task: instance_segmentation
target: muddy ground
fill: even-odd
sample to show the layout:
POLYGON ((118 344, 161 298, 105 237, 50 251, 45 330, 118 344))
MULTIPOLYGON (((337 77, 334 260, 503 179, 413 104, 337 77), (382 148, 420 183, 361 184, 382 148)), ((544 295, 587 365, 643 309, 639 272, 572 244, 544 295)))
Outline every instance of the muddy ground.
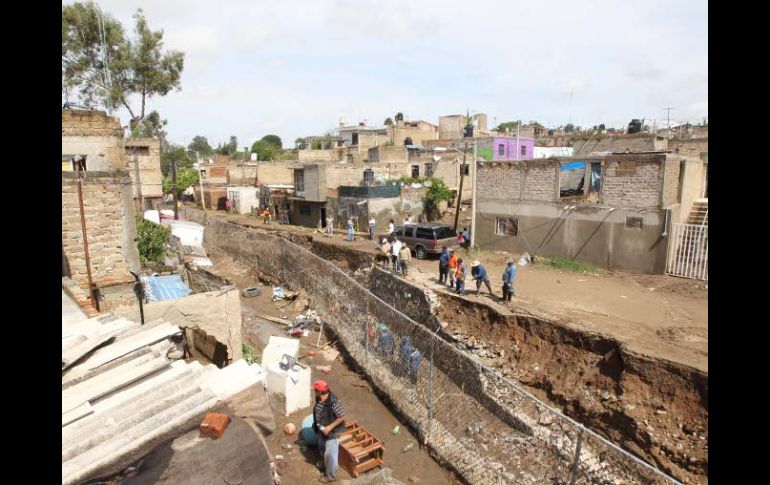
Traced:
MULTIPOLYGON (((518 267, 515 300, 510 304, 500 301, 500 278, 507 258, 519 256, 500 252, 480 252, 465 260, 478 259, 488 268, 496 296, 454 298, 437 284, 437 260, 412 261, 409 280, 442 293, 438 316, 447 326, 447 331, 485 363, 516 379, 537 396, 686 483, 707 483, 708 457, 708 288, 701 282, 664 276, 609 273, 589 274, 561 271, 537 264, 518 267), (549 321, 558 323, 559 332, 535 318, 521 318, 531 312, 548 316, 549 321)), ((349 273, 362 269, 377 251, 373 242, 363 240, 347 243, 341 234, 329 239, 306 228, 281 226, 281 232, 289 232, 293 241, 330 260, 349 273)))
MULTIPOLYGON (((309 336, 300 338, 300 355, 315 351, 316 355, 303 358, 301 362, 312 367, 312 380, 320 379, 326 380, 335 394, 341 399, 348 419, 355 420, 385 443, 385 466, 391 469, 393 477, 406 483, 416 483, 434 485, 458 483, 447 469, 443 468, 417 445, 418 441, 405 424, 398 419, 374 393, 366 380, 358 374, 345 362, 333 345, 317 350, 319 331, 312 331, 309 336), (331 365, 331 373, 325 374, 316 369, 317 365, 331 365), (409 443, 415 443, 414 447, 406 453, 399 451, 409 443), (392 430, 397 426, 401 427, 398 435, 393 435, 392 430)), ((272 335, 287 337, 283 326, 263 319, 259 315, 292 319, 302 312, 303 303, 271 302, 271 287, 263 285, 243 266, 221 255, 211 254, 216 274, 226 277, 239 287, 257 286, 263 289, 262 295, 251 298, 241 298, 243 325, 243 340, 254 348, 259 355, 272 335)), ((299 427, 303 419, 312 413, 310 408, 286 417, 275 413, 276 432, 265 440, 271 455, 282 455, 285 459, 277 461, 282 483, 287 484, 316 483, 321 476, 316 467, 320 459, 315 449, 302 441, 299 433, 289 436, 282 431, 285 424, 290 422, 299 427)), ((339 480, 352 478, 340 468, 337 475, 339 480)), ((328 342, 326 333, 320 339, 321 348, 328 342)))

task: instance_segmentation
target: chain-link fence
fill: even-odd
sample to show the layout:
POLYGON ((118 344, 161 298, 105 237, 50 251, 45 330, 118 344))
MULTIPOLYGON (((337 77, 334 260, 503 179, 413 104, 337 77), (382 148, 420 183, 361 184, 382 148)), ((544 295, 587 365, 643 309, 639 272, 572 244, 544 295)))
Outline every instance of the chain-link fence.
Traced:
POLYGON ((442 338, 435 318, 418 323, 373 294, 332 264, 287 240, 211 218, 205 221, 198 211, 198 220, 208 223, 206 242, 209 248, 223 250, 292 288, 303 288, 309 295, 314 307, 350 356, 380 391, 387 395, 395 409, 418 433, 421 441, 468 482, 488 484, 519 483, 601 484, 678 482, 633 456, 549 406, 498 372, 483 365, 442 338))

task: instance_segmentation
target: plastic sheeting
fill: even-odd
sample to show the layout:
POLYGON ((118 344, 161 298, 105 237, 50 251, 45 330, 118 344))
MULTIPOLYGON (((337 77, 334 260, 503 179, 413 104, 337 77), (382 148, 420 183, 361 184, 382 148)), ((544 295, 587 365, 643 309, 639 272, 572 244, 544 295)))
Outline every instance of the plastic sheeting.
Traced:
POLYGON ((142 276, 141 279, 145 289, 145 300, 148 302, 164 301, 177 299, 192 293, 192 290, 184 284, 180 275, 174 275, 154 276, 142 276))

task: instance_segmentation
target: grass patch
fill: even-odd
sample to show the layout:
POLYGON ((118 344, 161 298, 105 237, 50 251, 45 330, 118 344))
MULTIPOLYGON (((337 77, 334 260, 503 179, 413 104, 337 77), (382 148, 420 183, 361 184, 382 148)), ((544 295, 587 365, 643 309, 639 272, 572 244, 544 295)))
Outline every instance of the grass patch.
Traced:
POLYGON ((538 261, 549 267, 561 270, 586 273, 599 273, 600 269, 590 264, 575 261, 564 258, 556 257, 537 257, 538 261))
POLYGON ((251 365, 251 364, 258 363, 260 356, 256 353, 255 349, 246 343, 242 343, 242 354, 243 358, 247 363, 251 365))

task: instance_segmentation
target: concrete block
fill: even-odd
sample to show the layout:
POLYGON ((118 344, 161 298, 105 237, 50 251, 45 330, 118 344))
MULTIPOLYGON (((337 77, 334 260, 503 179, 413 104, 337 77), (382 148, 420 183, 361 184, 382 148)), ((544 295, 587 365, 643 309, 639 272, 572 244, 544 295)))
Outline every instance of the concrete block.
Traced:
POLYGON ((311 406, 311 372, 309 368, 301 368, 297 366, 289 372, 280 368, 278 363, 272 363, 266 369, 266 387, 271 399, 271 404, 281 413, 288 416, 294 412, 311 406))
POLYGON ((218 413, 208 413, 204 419, 200 426, 200 434, 214 438, 221 438, 230 422, 229 416, 218 413))
POLYGON ((287 354, 295 358, 298 356, 299 348, 299 340, 295 339, 271 336, 267 345, 263 351, 261 363, 261 367, 266 370, 268 366, 274 363, 280 362, 284 354, 287 354))

